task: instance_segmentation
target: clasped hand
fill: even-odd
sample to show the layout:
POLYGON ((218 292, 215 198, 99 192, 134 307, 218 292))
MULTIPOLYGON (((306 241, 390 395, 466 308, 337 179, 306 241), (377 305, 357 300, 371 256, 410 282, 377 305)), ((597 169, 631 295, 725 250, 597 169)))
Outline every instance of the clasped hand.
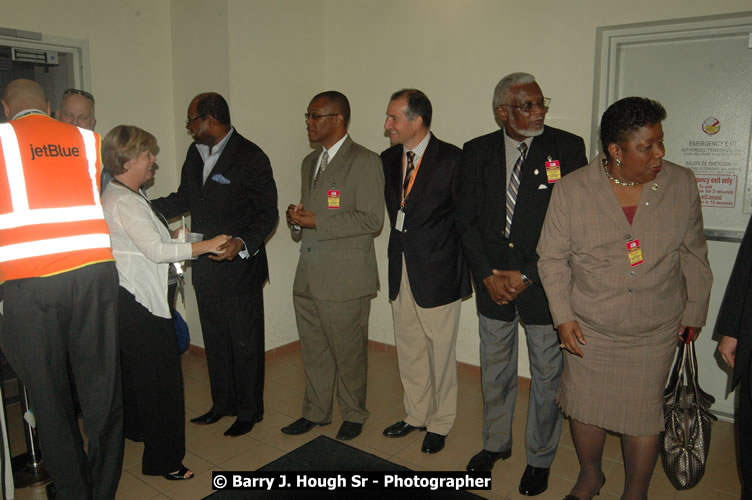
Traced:
POLYGON ((493 274, 482 280, 492 300, 499 305, 504 305, 516 299, 519 294, 527 288, 522 279, 522 273, 518 270, 501 270, 493 269, 493 274))
POLYGON ((241 239, 223 235, 211 239, 224 238, 224 241, 211 251, 212 255, 207 256, 209 259, 218 262, 226 260, 232 261, 244 247, 244 243, 241 239))
POLYGON ((316 228, 316 215, 314 212, 304 209, 302 204, 290 204, 287 209, 286 214, 287 223, 292 226, 296 225, 302 228, 316 228))

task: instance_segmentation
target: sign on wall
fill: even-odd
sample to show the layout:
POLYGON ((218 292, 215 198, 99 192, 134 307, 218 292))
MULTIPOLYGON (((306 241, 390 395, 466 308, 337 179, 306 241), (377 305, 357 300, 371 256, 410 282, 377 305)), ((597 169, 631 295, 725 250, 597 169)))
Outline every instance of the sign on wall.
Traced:
MULTIPOLYGON (((661 102, 669 114, 664 124, 666 159, 694 170, 698 182, 707 237, 713 239, 739 241, 752 211, 752 159, 750 153, 752 144, 752 12, 738 15, 598 28, 596 91, 593 117, 595 125, 606 107, 620 98, 631 96, 647 97, 661 102)), ((596 125, 591 151, 598 150, 596 125)))

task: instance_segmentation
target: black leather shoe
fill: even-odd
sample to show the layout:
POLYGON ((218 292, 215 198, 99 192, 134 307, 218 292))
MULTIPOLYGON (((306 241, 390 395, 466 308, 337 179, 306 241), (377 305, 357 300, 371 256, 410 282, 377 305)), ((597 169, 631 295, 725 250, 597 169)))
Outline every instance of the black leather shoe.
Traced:
POLYGON ((519 486, 519 493, 528 496, 535 496, 544 492, 548 486, 549 468, 540 468, 527 465, 519 486))
POLYGON ((231 427, 227 429, 224 433, 225 436, 235 437, 243 435, 249 433, 253 428, 255 424, 262 421, 264 417, 259 417, 254 419, 248 420, 238 418, 232 425, 231 427))
POLYGON ((493 469, 495 462, 499 459, 508 459, 511 455, 511 449, 498 452, 489 451, 484 449, 472 457, 466 467, 466 471, 490 471, 493 469))
POLYGON ((54 482, 49 482, 46 486, 45 488, 46 494, 48 500, 54 500, 56 497, 56 490, 54 482))
POLYGON ((363 425, 362 423, 357 423, 348 421, 344 421, 339 429, 337 434, 336 439, 345 441, 350 440, 356 437, 361 434, 363 425))
POLYGON ((427 432, 422 444, 421 451, 424 453, 431 454, 436 453, 440 451, 444 448, 445 444, 446 436, 438 434, 431 432, 427 432))
POLYGON ((225 416, 225 415, 219 413, 215 413, 212 409, 210 411, 198 417, 191 419, 191 423, 202 425, 207 425, 215 423, 225 416))
POLYGON ((317 425, 327 425, 331 422, 321 423, 313 422, 305 418, 301 418, 287 426, 282 428, 281 431, 286 434, 291 435, 298 435, 303 434, 308 432, 317 425))
POLYGON ((401 421, 395 423, 386 428, 383 432, 383 435, 387 437, 403 437, 416 430, 422 431, 426 431, 426 427, 419 427, 413 426, 401 420, 401 421))

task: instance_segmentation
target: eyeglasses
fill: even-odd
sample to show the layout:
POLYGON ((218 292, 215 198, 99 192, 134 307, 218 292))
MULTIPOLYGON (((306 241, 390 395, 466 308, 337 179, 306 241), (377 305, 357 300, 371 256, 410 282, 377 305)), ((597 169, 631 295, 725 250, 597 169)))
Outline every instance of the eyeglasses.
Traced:
POLYGON ((90 93, 86 91, 78 89, 72 88, 71 88, 64 90, 63 97, 70 95, 80 95, 88 99, 93 103, 95 102, 94 96, 90 93))
POLYGON ((544 98, 535 102, 527 102, 521 105, 501 104, 499 106, 505 106, 520 109, 521 112, 526 113, 530 112, 535 105, 545 112, 547 112, 550 106, 551 100, 550 98, 544 98))
POLYGON ((336 113, 319 115, 320 114, 310 113, 305 113, 304 115, 306 119, 310 119, 314 121, 316 121, 322 118, 327 117, 334 116, 338 115, 336 113))
POLYGON ((186 126, 190 125, 192 122, 203 117, 200 115, 199 115, 192 117, 188 117, 186 120, 186 126))

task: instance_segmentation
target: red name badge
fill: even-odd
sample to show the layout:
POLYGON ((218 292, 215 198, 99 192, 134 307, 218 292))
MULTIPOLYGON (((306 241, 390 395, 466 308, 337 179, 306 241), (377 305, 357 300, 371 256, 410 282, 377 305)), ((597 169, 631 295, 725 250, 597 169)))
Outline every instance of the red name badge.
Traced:
POLYGON ((635 239, 636 240, 629 241, 626 245, 626 247, 631 266, 634 267, 644 262, 640 246, 639 240, 635 239))
POLYGON ((328 209, 340 209, 340 190, 328 190, 328 209))
POLYGON ((555 183, 562 178, 561 177, 560 162, 557 160, 550 160, 545 163, 546 168, 546 172, 548 183, 555 183))

